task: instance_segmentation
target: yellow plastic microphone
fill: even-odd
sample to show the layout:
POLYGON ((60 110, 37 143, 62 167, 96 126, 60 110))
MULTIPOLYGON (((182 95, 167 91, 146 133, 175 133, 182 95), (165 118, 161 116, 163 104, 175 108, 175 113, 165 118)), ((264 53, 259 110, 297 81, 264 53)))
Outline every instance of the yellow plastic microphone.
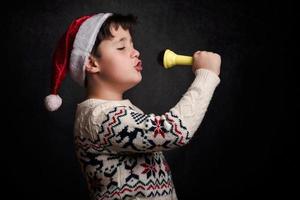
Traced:
POLYGON ((181 65, 185 66, 192 65, 193 61, 193 59, 191 56, 179 55, 168 49, 167 49, 160 52, 158 57, 158 61, 164 68, 168 69, 176 65, 181 65))

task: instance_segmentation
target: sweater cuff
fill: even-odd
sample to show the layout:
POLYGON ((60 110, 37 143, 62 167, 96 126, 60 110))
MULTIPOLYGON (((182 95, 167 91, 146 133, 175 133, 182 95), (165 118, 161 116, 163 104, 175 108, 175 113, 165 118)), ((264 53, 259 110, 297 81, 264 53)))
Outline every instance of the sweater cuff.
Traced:
POLYGON ((198 87, 200 86, 206 88, 214 88, 218 86, 220 82, 220 79, 218 75, 211 71, 207 69, 200 68, 195 71, 195 73, 196 77, 192 85, 198 87))

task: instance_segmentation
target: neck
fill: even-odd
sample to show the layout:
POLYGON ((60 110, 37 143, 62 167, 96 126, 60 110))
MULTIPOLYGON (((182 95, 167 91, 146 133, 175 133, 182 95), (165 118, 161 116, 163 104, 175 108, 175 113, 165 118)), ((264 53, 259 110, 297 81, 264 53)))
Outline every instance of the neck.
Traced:
POLYGON ((117 89, 117 88, 105 83, 106 82, 100 82, 102 83, 94 84, 89 84, 88 88, 87 89, 87 93, 86 97, 87 99, 91 98, 109 100, 123 100, 123 92, 117 89))

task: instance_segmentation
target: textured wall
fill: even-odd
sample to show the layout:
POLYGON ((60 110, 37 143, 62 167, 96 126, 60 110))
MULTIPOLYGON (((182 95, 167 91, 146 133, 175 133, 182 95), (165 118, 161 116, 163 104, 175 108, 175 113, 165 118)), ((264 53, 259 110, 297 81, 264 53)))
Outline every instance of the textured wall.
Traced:
POLYGON ((291 41, 293 13, 292 4, 287 2, 281 4, 271 1, 245 2, 239 1, 165 0, 161 1, 131 0, 93 0, 77 1, 56 0, 48 1, 43 0, 36 2, 10 2, 5 12, 5 23, 2 27, 5 60, 9 61, 2 65, 4 78, 6 82, 3 96, 8 102, 5 126, 10 128, 2 132, 7 138, 4 145, 4 166, 8 168, 3 173, 7 184, 13 191, 8 199, 27 197, 31 199, 62 199, 83 200, 88 198, 86 187, 74 154, 72 130, 75 105, 83 99, 83 90, 68 77, 64 82, 60 93, 65 102, 59 111, 50 114, 43 108, 43 98, 48 94, 50 81, 51 57, 57 41, 72 20, 79 16, 91 13, 106 12, 132 13, 138 16, 139 23, 136 28, 135 45, 140 52, 143 63, 143 81, 125 94, 125 98, 130 98, 132 102, 147 113, 151 112, 161 114, 175 105, 191 83, 194 77, 190 67, 176 67, 166 70, 156 63, 156 56, 159 51, 167 47, 178 53, 190 55, 197 50, 214 51, 222 55, 221 82, 216 90, 204 120, 192 142, 186 147, 165 153, 170 164, 176 189, 180 200, 195 198, 199 199, 207 197, 255 197, 259 193, 266 197, 291 194, 295 189, 291 181, 296 168, 293 159, 295 155, 295 135, 286 125, 291 118, 287 111, 296 110, 300 106, 292 107, 292 103, 297 101, 289 97, 294 91, 290 86, 296 85, 295 79, 290 78, 292 74, 291 41))

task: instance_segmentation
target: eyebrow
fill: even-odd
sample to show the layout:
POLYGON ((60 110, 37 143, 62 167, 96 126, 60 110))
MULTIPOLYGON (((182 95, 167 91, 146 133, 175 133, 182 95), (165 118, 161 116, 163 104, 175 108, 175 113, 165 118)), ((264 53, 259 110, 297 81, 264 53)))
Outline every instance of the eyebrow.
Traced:
MULTIPOLYGON (((127 41, 127 38, 126 37, 122 37, 121 39, 115 42, 115 43, 124 42, 122 41, 127 41)), ((132 38, 130 38, 130 42, 132 43, 132 38)))

